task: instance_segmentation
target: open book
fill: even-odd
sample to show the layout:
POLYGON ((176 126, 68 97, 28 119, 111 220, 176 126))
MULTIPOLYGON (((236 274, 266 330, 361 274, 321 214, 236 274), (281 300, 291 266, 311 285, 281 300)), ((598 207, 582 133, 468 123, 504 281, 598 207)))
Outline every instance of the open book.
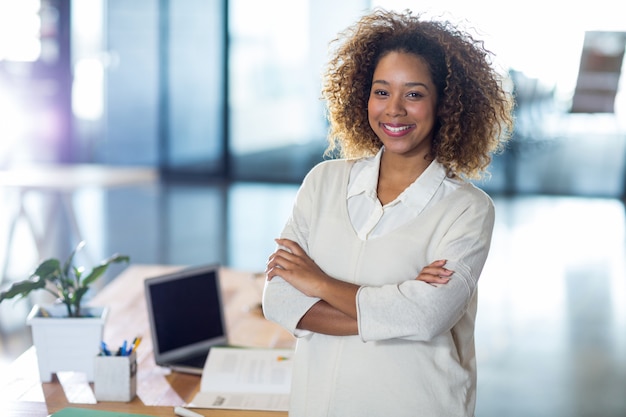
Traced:
POLYGON ((193 408, 206 408, 284 411, 288 410, 292 368, 292 360, 294 351, 290 349, 275 349, 220 347, 212 347, 202 373, 200 390, 186 407, 193 408))

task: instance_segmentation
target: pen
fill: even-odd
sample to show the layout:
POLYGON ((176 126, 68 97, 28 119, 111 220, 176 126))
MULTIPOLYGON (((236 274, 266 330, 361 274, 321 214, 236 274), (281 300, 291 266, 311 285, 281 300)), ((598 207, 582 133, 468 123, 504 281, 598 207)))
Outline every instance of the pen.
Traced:
POLYGON ((133 342, 132 349, 131 348, 131 353, 135 351, 139 345, 141 343, 142 339, 141 337, 136 337, 133 342))
POLYGON ((127 347, 125 345, 125 351, 124 355, 129 357, 134 350, 135 344, 137 340, 136 336, 133 340, 127 347))
POLYGON ((110 356, 110 353, 105 342, 103 341, 101 341, 101 350, 104 356, 110 356))
POLYGON ((198 413, 192 411, 183 407, 177 406, 174 409, 175 414, 182 417, 204 417, 204 416, 198 413))

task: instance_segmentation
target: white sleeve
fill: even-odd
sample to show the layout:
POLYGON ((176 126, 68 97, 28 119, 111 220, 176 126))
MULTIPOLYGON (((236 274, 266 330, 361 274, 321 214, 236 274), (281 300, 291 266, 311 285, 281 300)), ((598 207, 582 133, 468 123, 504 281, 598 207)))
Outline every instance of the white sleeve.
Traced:
MULTIPOLYGON (((300 320, 313 305, 318 302, 320 298, 308 297, 277 275, 270 281, 266 281, 263 293, 263 311, 266 318, 279 324, 295 336, 300 337, 311 332, 295 329, 300 320)), ((311 215, 314 205, 316 188, 310 174, 305 179, 297 194, 292 213, 281 233, 281 237, 295 241, 302 247, 305 252, 309 253, 308 247, 309 227, 311 215)))
POLYGON ((447 259, 446 268, 455 271, 448 284, 434 285, 415 280, 411 280, 392 285, 361 287, 357 294, 357 308, 359 333, 364 341, 382 340, 394 338, 402 338, 412 340, 427 341, 451 329, 465 313, 476 289, 478 279, 488 255, 494 221, 494 209, 490 198, 483 201, 471 201, 454 222, 441 242, 431 242, 435 247, 435 258, 430 260, 447 259))

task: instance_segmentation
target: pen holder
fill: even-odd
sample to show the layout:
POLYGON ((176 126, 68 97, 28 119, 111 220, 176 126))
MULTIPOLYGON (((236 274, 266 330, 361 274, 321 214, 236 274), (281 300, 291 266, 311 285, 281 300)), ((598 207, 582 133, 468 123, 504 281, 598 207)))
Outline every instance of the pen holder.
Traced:
POLYGON ((137 368, 136 353, 132 352, 129 356, 110 356, 100 355, 95 358, 94 375, 94 384, 95 396, 98 401, 114 401, 129 402, 136 396, 136 374, 137 368))

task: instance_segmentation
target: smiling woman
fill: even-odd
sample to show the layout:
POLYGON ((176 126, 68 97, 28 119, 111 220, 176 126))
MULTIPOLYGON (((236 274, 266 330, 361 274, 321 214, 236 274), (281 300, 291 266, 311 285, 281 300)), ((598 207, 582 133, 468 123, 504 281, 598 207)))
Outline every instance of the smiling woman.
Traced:
POLYGON ((477 303, 476 286, 489 250, 494 221, 494 205, 489 197, 466 180, 478 176, 488 167, 491 156, 508 138, 512 129, 511 100, 480 43, 447 22, 425 20, 409 11, 398 13, 377 9, 365 15, 338 36, 325 76, 322 94, 326 101, 330 123, 329 152, 339 151, 341 158, 320 163, 308 173, 298 192, 292 213, 277 241, 278 247, 269 257, 263 307, 267 318, 280 324, 298 338, 291 395, 290 416, 415 415, 474 416, 476 380, 474 329, 477 303))

